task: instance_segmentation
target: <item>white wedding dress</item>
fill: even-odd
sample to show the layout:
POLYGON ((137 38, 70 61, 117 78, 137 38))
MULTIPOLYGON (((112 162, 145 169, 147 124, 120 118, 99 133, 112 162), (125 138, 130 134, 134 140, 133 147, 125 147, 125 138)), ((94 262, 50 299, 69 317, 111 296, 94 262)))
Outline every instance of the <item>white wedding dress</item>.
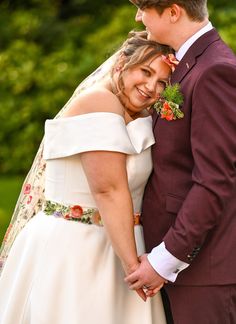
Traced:
MULTIPOLYGON (((124 273, 119 260, 115 254, 107 237, 104 227, 91 224, 85 224, 47 215, 42 211, 33 217, 19 234, 14 243, 0 278, 0 324, 165 324, 166 322, 160 293, 145 302, 133 291, 129 290, 124 282, 124 273)), ((66 205, 79 205, 83 207, 97 208, 90 191, 80 160, 80 153, 86 151, 102 150, 122 152, 127 153, 127 169, 130 188, 135 212, 140 211, 144 188, 152 168, 150 148, 154 141, 152 131, 152 117, 139 118, 126 125, 122 117, 113 113, 98 112, 72 117, 55 119, 46 121, 44 156, 47 162, 45 186, 45 195, 47 200, 66 205)), ((141 225, 136 225, 135 230, 139 253, 144 253, 141 225)), ((102 173, 103 169, 96 171, 102 173)))

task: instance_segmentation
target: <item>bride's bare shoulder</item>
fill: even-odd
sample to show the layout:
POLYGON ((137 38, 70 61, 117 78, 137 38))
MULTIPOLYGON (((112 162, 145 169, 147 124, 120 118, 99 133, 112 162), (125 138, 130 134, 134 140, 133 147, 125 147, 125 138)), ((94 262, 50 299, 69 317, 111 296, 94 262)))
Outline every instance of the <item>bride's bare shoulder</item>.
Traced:
POLYGON ((95 86, 85 90, 76 97, 70 104, 67 110, 64 114, 64 117, 74 116, 94 112, 112 112, 124 116, 124 110, 122 105, 119 100, 111 91, 104 87, 95 86))

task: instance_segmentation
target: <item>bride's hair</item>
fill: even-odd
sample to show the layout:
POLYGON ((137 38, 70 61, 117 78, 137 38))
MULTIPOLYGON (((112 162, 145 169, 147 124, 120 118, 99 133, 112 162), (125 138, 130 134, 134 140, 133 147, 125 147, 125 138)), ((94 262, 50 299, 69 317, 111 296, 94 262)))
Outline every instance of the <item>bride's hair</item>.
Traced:
POLYGON ((160 44, 155 41, 147 39, 147 31, 131 31, 128 35, 127 39, 122 45, 120 49, 120 56, 117 61, 123 65, 123 70, 126 70, 130 68, 143 63, 149 59, 155 56, 162 55, 166 55, 174 52, 169 46, 160 44))
POLYGON ((122 56, 124 60, 124 64, 123 69, 126 70, 137 65, 141 64, 149 59, 153 57, 161 54, 166 55, 173 52, 169 46, 160 44, 155 41, 146 39, 148 35, 146 31, 131 31, 128 36, 127 40, 123 44, 121 47, 122 56))
POLYGON ((120 53, 116 63, 115 63, 111 72, 111 76, 113 79, 113 74, 118 70, 120 65, 122 66, 122 70, 118 78, 117 84, 118 92, 123 92, 123 72, 131 68, 141 64, 152 58, 157 57, 161 55, 167 55, 173 53, 173 49, 166 45, 159 44, 155 41, 146 39, 148 35, 146 31, 131 31, 128 35, 127 39, 122 45, 119 51, 120 53))

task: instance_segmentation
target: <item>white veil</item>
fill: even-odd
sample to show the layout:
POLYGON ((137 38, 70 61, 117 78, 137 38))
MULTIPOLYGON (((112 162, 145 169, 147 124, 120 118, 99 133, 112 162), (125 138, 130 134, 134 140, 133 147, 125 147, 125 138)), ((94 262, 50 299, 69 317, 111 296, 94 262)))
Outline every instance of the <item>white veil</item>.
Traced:
MULTIPOLYGON (((0 271, 1 271, 13 243, 17 235, 26 224, 41 208, 44 201, 44 180, 45 162, 42 157, 44 140, 42 140, 30 170, 25 179, 9 225, 4 238, 0 251, 0 271)), ((119 50, 101 65, 83 81, 78 86, 71 97, 68 101, 55 117, 56 118, 60 117, 63 112, 68 108, 72 100, 81 92, 102 79, 109 74, 119 52, 119 50)))

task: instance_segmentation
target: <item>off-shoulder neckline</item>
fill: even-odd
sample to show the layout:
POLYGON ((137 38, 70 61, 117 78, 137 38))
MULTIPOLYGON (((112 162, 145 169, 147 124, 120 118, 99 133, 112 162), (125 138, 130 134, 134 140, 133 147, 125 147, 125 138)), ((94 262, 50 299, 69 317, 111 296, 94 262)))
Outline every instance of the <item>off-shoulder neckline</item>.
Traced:
MULTIPOLYGON (((112 115, 116 117, 117 117, 125 122, 124 117, 116 113, 110 112, 91 112, 89 113, 79 115, 64 117, 60 117, 51 119, 47 119, 46 122, 48 123, 67 122, 72 121, 70 120, 84 119, 95 116, 108 115, 112 115)), ((151 118, 151 115, 148 116, 140 117, 139 117, 133 120, 126 124, 126 126, 130 125, 138 121, 143 120, 147 120, 151 118)))

